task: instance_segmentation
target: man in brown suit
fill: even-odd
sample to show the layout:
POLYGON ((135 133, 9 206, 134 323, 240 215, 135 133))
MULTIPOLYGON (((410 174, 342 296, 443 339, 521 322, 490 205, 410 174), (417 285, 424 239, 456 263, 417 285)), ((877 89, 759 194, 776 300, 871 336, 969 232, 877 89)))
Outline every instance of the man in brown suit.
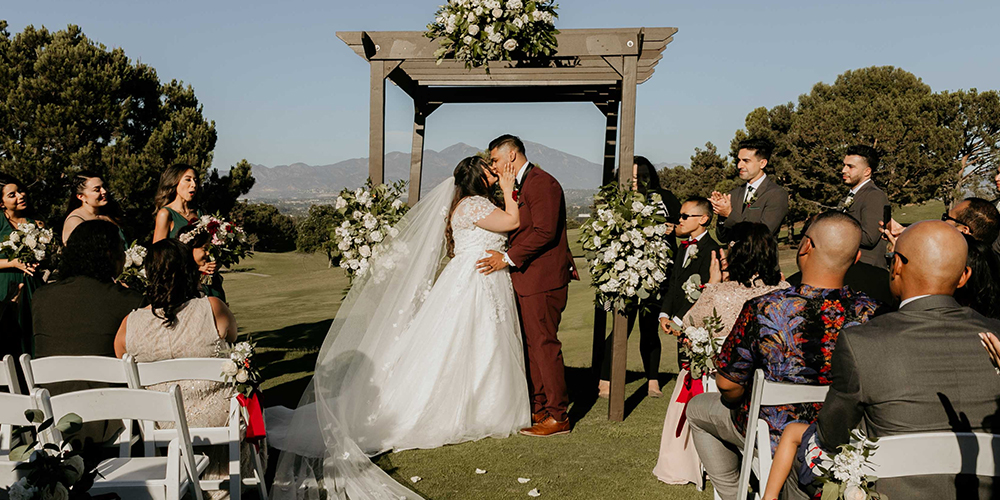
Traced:
POLYGON ((499 170, 510 164, 518 171, 513 197, 519 205, 520 227, 509 235, 509 250, 504 254, 490 250, 490 256, 479 261, 478 267, 485 275, 509 266, 525 339, 529 369, 528 378, 532 399, 532 427, 520 430, 523 435, 542 437, 570 433, 570 426, 567 412, 569 401, 560 342, 557 337, 559 323, 567 302, 568 284, 574 273, 565 224, 566 210, 563 191, 557 180, 546 172, 528 162, 523 143, 515 136, 503 135, 490 143, 489 147, 493 168, 499 170))

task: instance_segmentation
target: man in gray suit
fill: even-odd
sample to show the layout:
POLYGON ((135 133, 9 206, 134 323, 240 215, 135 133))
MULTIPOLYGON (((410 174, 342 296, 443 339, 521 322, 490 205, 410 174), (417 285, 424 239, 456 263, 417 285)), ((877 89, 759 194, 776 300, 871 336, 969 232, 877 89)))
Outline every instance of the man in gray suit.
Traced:
POLYGON ((838 208, 855 218, 862 226, 861 255, 861 262, 885 269, 887 266, 885 256, 887 242, 882 237, 879 223, 883 221, 884 207, 890 206, 888 198, 883 191, 876 186, 872 180, 872 174, 878 168, 879 154, 874 148, 862 145, 848 147, 844 161, 842 172, 844 182, 851 190, 842 200, 838 208))
POLYGON ((717 228, 717 238, 724 243, 730 242, 731 231, 738 223, 746 221, 765 223, 773 235, 777 235, 782 222, 788 211, 789 198, 787 192, 775 183, 765 174, 764 169, 768 164, 774 145, 764 139, 748 139, 740 142, 738 154, 738 165, 739 177, 747 182, 726 194, 714 191, 710 199, 714 211, 719 217, 717 228))
MULTIPOLYGON (((902 300, 899 311, 880 316, 862 325, 846 329, 838 337, 832 360, 832 384, 816 423, 820 446, 829 452, 848 442, 850 431, 863 422, 870 436, 879 437, 898 434, 940 431, 973 431, 996 432, 1000 382, 988 357, 983 355, 978 333, 1000 331, 1000 322, 985 317, 968 308, 959 306, 951 295, 968 280, 971 271, 965 265, 967 248, 964 236, 942 221, 925 221, 909 226, 897 240, 890 268, 892 293, 902 300)), ((878 479, 875 489, 893 499, 945 499, 992 498, 991 478, 936 476, 878 479)))

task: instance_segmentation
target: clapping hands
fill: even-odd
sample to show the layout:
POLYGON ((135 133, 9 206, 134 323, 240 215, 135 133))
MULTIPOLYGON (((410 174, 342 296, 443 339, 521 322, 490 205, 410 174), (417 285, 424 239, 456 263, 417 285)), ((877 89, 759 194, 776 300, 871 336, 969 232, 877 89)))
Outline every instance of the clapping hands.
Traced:
POLYGON ((991 332, 984 332, 979 334, 984 349, 988 352, 991 361, 997 371, 1000 375, 1000 340, 991 332))
POLYGON ((709 200, 711 202, 714 212, 721 217, 729 217, 732 211, 731 195, 713 191, 709 200))

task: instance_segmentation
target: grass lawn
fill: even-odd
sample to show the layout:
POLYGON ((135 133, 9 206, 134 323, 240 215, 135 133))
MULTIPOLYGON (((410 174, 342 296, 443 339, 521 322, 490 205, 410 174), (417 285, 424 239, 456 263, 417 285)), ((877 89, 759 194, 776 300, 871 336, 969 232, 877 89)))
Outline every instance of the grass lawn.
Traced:
MULTIPOLYGON (((506 439, 490 439, 432 450, 415 450, 381 456, 378 463, 400 481, 430 499, 503 498, 524 498, 529 490, 537 487, 545 498, 574 499, 613 498, 655 498, 670 499, 711 498, 710 490, 698 493, 693 486, 668 486, 657 481, 651 472, 656 460, 664 415, 669 398, 647 399, 636 338, 629 343, 626 420, 620 424, 607 421, 608 401, 596 398, 590 372, 594 317, 593 296, 585 269, 581 269, 582 281, 570 284, 569 304, 563 316, 560 331, 571 394, 571 417, 576 423, 571 435, 542 440, 517 436, 506 439), (414 475, 424 479, 415 485, 408 481, 414 475), (521 485, 517 477, 531 478, 531 482, 521 485), (487 470, 488 474, 475 474, 476 468, 487 470)), ((340 269, 329 269, 322 255, 261 253, 244 263, 236 272, 225 274, 225 288, 243 334, 250 334, 258 343, 260 360, 265 364, 264 404, 295 407, 313 371, 316 355, 338 308, 347 281, 340 269)), ((674 338, 661 335, 663 354, 660 370, 664 393, 671 394, 677 369, 674 338)), ((944 207, 939 203, 897 208, 895 218, 902 223, 938 218, 944 207)), ((787 276, 796 271, 793 249, 780 251, 781 268, 787 276)), ((570 234, 574 255, 582 255, 574 230, 570 234)))

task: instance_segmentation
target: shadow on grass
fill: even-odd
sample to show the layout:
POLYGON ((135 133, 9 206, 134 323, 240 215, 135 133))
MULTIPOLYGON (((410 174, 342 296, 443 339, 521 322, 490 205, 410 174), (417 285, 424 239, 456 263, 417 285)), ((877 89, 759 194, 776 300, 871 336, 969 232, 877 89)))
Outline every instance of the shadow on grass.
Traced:
POLYGON ((269 348, 285 350, 318 350, 327 334, 333 319, 329 319, 311 323, 302 323, 285 327, 281 329, 255 332, 252 335, 259 348, 269 348))
MULTIPOLYGON (((597 379, 592 368, 588 367, 567 367, 565 370, 567 386, 571 405, 568 415, 572 427, 581 420, 591 411, 597 400, 597 379)), ((642 384, 625 400, 625 418, 627 419, 630 414, 648 394, 647 385, 642 384)), ((626 371, 626 385, 645 378, 645 373, 637 371, 626 371)), ((661 373, 659 379, 661 387, 665 386, 670 381, 675 378, 676 374, 666 373, 661 373)))

